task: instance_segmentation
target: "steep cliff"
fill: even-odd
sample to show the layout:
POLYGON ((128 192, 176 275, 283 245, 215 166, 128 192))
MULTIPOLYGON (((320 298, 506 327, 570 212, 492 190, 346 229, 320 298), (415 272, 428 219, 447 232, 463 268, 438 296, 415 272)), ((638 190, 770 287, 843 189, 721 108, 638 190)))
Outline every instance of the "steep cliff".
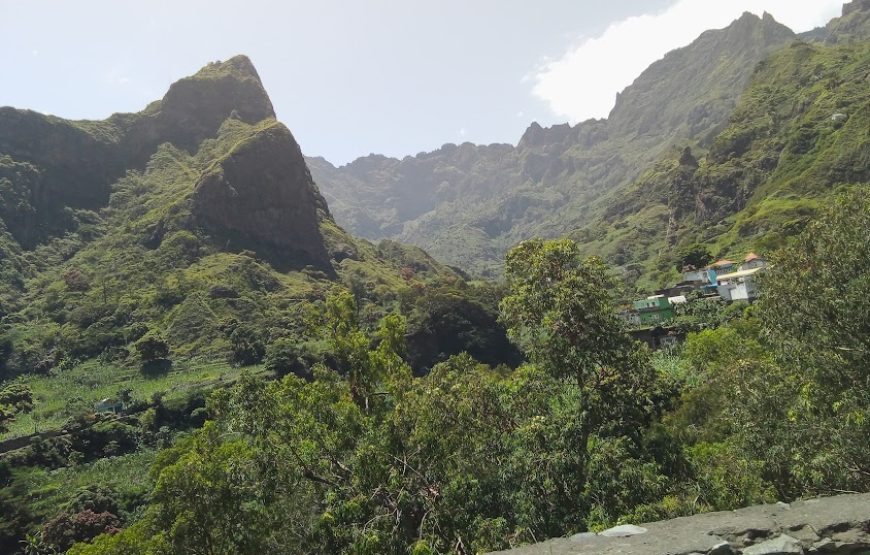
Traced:
POLYGON ((758 65, 746 90, 726 126, 711 143, 708 152, 693 163, 678 160, 677 151, 654 164, 631 185, 603 199, 603 211, 574 234, 588 252, 603 255, 612 262, 626 267, 627 273, 655 280, 674 281, 675 253, 680 247, 699 242, 709 245, 715 257, 738 256, 748 251, 765 252, 780 246, 802 229, 832 194, 846 188, 870 185, 870 90, 870 43, 846 41, 833 44, 796 42, 780 50, 758 65))
POLYGON ((441 259, 482 274, 498 274, 504 252, 519 240, 535 235, 556 236, 585 225, 596 212, 603 195, 624 186, 675 145, 707 145, 724 124, 758 61, 796 36, 768 15, 761 18, 747 13, 725 29, 705 32, 690 45, 672 52, 648 68, 619 98, 609 118, 543 128, 534 122, 516 145, 444 145, 441 149, 400 160, 372 155, 336 169, 323 160, 309 160, 315 180, 324 192, 339 222, 354 232, 373 239, 391 237, 422 246, 441 259))
POLYGON ((250 60, 242 55, 226 61, 210 64, 194 75, 174 83, 162 100, 153 103, 141 112, 132 114, 115 114, 103 121, 72 121, 31 111, 0 107, 0 153, 16 162, 30 164, 37 172, 36 178, 13 181, 12 187, 35 217, 20 221, 7 221, 6 225, 14 237, 27 247, 76 228, 68 209, 96 210, 106 205, 112 183, 130 169, 142 169, 160 144, 168 143, 193 153, 203 140, 214 135, 220 126, 231 114, 239 120, 252 123, 275 116, 271 103, 250 60))
POLYGON ((75 122, 11 108, 0 110, 0 276, 0 317, 5 317, 0 332, 11 347, 0 358, 0 375, 52 368, 64 358, 85 359, 101 355, 125 361, 132 343, 150 329, 164 330, 175 354, 213 354, 227 350, 226 322, 243 321, 261 330, 285 330, 286 312, 322 296, 337 283, 353 284, 359 296, 376 301, 383 295, 439 275, 457 279, 457 274, 422 253, 399 245, 383 249, 356 239, 337 226, 312 179, 296 140, 285 126, 275 120, 272 105, 249 59, 242 56, 210 65, 172 85, 163 99, 134 114, 116 114, 100 122, 75 122), (414 276, 401 274, 412 258, 414 276))
POLYGON ((255 250, 281 266, 313 264, 318 267, 331 269, 323 238, 319 229, 319 217, 329 217, 325 202, 316 190, 298 145, 287 128, 275 122, 233 146, 232 150, 220 159, 201 175, 195 186, 193 194, 193 213, 196 220, 217 235, 226 239, 227 244, 255 250))

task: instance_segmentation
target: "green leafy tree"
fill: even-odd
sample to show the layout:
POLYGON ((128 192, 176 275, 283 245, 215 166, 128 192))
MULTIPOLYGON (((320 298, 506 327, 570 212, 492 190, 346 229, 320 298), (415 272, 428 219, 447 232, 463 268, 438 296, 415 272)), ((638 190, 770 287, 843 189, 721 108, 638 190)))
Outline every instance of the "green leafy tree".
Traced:
POLYGON ((163 336, 158 330, 151 330, 135 342, 135 347, 140 359, 143 363, 147 363, 168 358, 170 352, 170 348, 163 336))
POLYGON ((684 247, 679 250, 677 254, 677 258, 676 267, 677 271, 681 271, 685 266, 693 266, 696 268, 701 268, 707 265, 713 260, 713 256, 709 249, 706 245, 696 243, 684 247))
POLYGON ((870 240, 870 203, 863 188, 843 195, 801 234, 793 245, 771 255, 771 269, 763 279, 759 312, 766 336, 772 344, 794 392, 787 408, 790 435, 782 441, 796 462, 792 472, 801 491, 870 490, 870 370, 870 240))
POLYGON ((528 479, 525 486, 528 503, 548 503, 535 512, 543 520, 537 524, 552 536, 567 526, 582 527, 582 515, 591 509, 591 501, 585 496, 595 444, 603 438, 626 436, 638 446, 642 432, 661 408, 662 389, 645 351, 626 334, 615 312, 611 278, 600 259, 582 257, 577 244, 569 240, 545 241, 524 241, 507 255, 506 276, 509 292, 501 302, 502 319, 508 327, 509 336, 523 349, 532 363, 558 381, 572 386, 559 408, 559 429, 542 427, 529 430, 526 451, 530 457, 534 452, 550 454, 552 464, 538 464, 534 459, 527 461, 528 479))
POLYGON ((302 354, 297 342, 288 338, 279 338, 268 345, 265 352, 264 365, 267 370, 274 372, 277 376, 282 376, 292 372, 300 373, 305 373, 305 368, 302 358, 302 354))
POLYGON ((386 384, 397 380, 401 381, 410 377, 410 370, 404 362, 402 356, 405 350, 404 336, 406 327, 404 319, 397 315, 389 315, 383 318, 374 337, 370 337, 359 325, 357 304, 353 295, 347 290, 327 298, 323 315, 318 327, 319 333, 326 338, 338 371, 347 377, 352 395, 357 402, 368 410, 373 396, 381 396, 385 393, 381 388, 386 384), (378 345, 375 349, 370 348, 373 343, 378 345))
POLYGON ((256 364, 262 361, 265 355, 266 349, 260 332, 252 326, 244 324, 239 324, 232 329, 229 334, 229 338, 232 362, 242 365, 251 365, 256 364))

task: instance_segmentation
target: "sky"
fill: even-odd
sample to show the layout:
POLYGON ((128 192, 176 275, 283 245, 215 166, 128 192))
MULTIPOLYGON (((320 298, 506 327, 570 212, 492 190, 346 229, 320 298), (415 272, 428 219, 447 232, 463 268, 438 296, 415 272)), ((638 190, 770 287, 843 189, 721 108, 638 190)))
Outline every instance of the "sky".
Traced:
POLYGON ((686 45, 706 29, 723 27, 747 10, 760 15, 766 10, 796 31, 808 30, 839 14, 843 0, 433 0, 232 0, 0 0, 0 104, 31 109, 71 119, 102 119, 116 112, 133 112, 162 97, 169 85, 210 62, 245 53, 254 61, 279 118, 291 129, 306 155, 320 155, 338 165, 374 152, 399 157, 437 148, 445 143, 516 143, 532 120, 547 125, 607 116, 617 96, 644 68, 671 49, 686 45))

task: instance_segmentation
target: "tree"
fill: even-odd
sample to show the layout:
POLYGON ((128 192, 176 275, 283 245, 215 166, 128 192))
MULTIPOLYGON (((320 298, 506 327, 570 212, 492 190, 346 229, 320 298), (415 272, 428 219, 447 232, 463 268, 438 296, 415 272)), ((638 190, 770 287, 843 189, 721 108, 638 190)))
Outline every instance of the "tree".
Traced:
POLYGON ((391 382, 400 381, 410 377, 410 370, 402 359, 405 349, 404 335, 406 327, 405 320, 397 315, 389 315, 383 318, 376 333, 371 337, 359 326, 357 305, 354 297, 349 291, 343 291, 327 298, 321 320, 317 325, 320 334, 326 338, 339 373, 347 377, 353 398, 368 411, 372 396, 384 394, 383 388, 391 382), (373 350, 371 344, 377 344, 373 350))
POLYGON ((252 326, 244 324, 239 324, 230 332, 229 337, 232 361, 243 366, 256 364, 262 361, 266 350, 260 332, 252 326))
POLYGON ((306 374, 305 366, 301 358, 302 354, 297 342, 288 338, 280 338, 270 343, 266 348, 264 362, 264 367, 279 376, 282 376, 292 372, 298 375, 302 375, 306 374))
POLYGON ((525 351, 531 361, 540 365, 558 379, 571 378, 581 388, 602 377, 600 373, 611 367, 631 362, 645 362, 632 340, 623 330, 622 322, 616 315, 610 289, 615 286, 602 261, 596 257, 583 259, 576 243, 567 239, 554 241, 525 241, 507 255, 506 276, 509 292, 501 302, 501 319, 508 327, 509 336, 525 351))
POLYGON ((74 514, 62 513, 46 523, 43 527, 43 538, 44 543, 62 552, 68 551, 74 543, 91 541, 100 534, 115 534, 120 530, 121 522, 117 516, 108 512, 96 513, 88 508, 74 514))
POLYGON ((771 267, 762 278, 758 311, 766 338, 771 342, 786 379, 794 383, 794 397, 788 399, 789 437, 783 438, 782 448, 793 453, 794 466, 792 473, 801 491, 826 492, 843 489, 864 491, 870 487, 870 368, 870 240, 870 202, 863 187, 841 196, 801 233, 793 245, 770 256, 771 267))
POLYGON ((569 240, 546 241, 534 240, 521 243, 507 255, 506 277, 509 293, 501 302, 502 320, 507 324, 509 335, 524 351, 532 363, 558 381, 571 386, 560 412, 563 425, 557 435, 533 434, 527 438, 527 451, 541 453, 550 450, 554 458, 549 471, 530 463, 527 469, 530 473, 525 486, 538 489, 527 494, 529 499, 545 497, 553 511, 538 510, 548 520, 542 526, 547 533, 554 534, 567 525, 580 526, 577 517, 590 509, 589 500, 583 495, 588 482, 594 446, 605 438, 625 437, 638 448, 643 431, 663 406, 664 392, 644 350, 625 333, 614 309, 614 301, 609 291, 613 285, 605 265, 597 258, 582 258, 577 244, 569 240))
POLYGON ((170 351, 169 345, 158 330, 152 329, 135 342, 135 347, 142 363, 147 363, 168 358, 170 351))
POLYGON ((678 272, 687 266, 693 266, 696 268, 701 268, 707 265, 713 260, 713 256, 708 247, 700 243, 696 243, 683 247, 678 251, 677 258, 676 268, 678 272))

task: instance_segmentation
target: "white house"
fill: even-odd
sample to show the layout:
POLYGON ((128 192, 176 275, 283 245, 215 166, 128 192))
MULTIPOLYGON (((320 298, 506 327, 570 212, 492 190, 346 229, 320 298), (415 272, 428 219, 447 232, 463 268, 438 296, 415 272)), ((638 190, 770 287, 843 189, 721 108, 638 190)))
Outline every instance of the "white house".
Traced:
POLYGON ((755 280, 755 275, 765 267, 758 266, 750 269, 742 270, 725 274, 717 275, 717 293, 725 300, 731 301, 740 300, 749 300, 754 299, 757 295, 757 288, 755 280))
POLYGON ((740 271, 763 267, 767 265, 765 259, 759 256, 753 252, 749 252, 746 256, 744 260, 738 268, 740 271))
POLYGON ((708 282, 708 277, 707 273, 703 268, 699 269, 692 265, 687 265, 682 268, 682 283, 687 283, 704 284, 708 282))

